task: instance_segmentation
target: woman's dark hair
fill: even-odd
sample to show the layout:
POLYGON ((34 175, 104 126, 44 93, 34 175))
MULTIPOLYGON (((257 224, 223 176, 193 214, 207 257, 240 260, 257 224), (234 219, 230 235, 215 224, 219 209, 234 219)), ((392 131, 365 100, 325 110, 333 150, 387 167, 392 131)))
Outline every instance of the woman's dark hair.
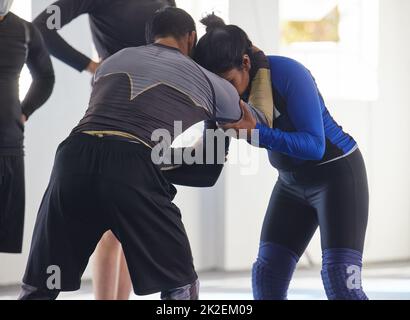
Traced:
POLYGON ((181 38, 187 34, 196 31, 196 27, 195 22, 191 16, 185 11, 181 9, 173 7, 166 7, 157 11, 154 15, 151 21, 147 24, 146 29, 146 37, 147 43, 153 43, 157 38, 162 37, 166 37, 171 36, 177 39, 181 38))
POLYGON ((253 45, 246 33, 240 28, 234 25, 226 25, 221 18, 213 14, 211 14, 201 20, 201 23, 205 25, 207 33, 200 40, 197 45, 194 60, 203 67, 215 73, 220 74, 235 68, 241 69, 243 62, 243 56, 248 55, 252 60, 253 45))

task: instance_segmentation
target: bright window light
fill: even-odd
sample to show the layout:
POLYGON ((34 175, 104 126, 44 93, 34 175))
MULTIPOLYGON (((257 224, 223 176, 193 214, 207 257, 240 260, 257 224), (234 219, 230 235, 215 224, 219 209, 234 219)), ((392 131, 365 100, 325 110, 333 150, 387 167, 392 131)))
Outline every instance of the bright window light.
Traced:
POLYGON ((379 13, 378 0, 280 0, 281 40, 281 54, 294 58, 305 64, 313 73, 324 96, 332 99, 369 101, 378 99, 378 17, 379 13))

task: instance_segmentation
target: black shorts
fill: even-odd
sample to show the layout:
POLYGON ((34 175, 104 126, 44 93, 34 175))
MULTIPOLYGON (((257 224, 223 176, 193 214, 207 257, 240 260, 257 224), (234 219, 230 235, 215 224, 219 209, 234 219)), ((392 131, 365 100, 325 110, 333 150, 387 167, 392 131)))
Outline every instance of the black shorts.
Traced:
POLYGON ((51 180, 42 202, 35 227, 29 259, 23 282, 34 287, 45 290, 54 288, 47 285, 51 270, 61 270, 61 291, 74 291, 80 288, 81 277, 96 246, 105 232, 111 230, 122 244, 133 284, 135 293, 139 295, 151 294, 188 285, 197 280, 190 245, 181 218, 181 212, 172 202, 176 194, 176 189, 163 176, 159 168, 152 164, 150 149, 142 145, 113 138, 99 138, 77 133, 61 144, 57 152, 51 180))
POLYGON ((0 156, 0 252, 7 253, 17 254, 22 252, 22 248, 24 225, 25 203, 25 189, 24 166, 24 156, 0 156))
POLYGON ((320 228, 322 249, 345 248, 363 252, 368 219, 369 203, 369 195, 366 169, 360 149, 346 157, 330 163, 293 172, 280 172, 280 177, 273 191, 264 223, 261 241, 266 242, 273 242, 288 248, 299 256, 303 254, 318 227, 320 228))

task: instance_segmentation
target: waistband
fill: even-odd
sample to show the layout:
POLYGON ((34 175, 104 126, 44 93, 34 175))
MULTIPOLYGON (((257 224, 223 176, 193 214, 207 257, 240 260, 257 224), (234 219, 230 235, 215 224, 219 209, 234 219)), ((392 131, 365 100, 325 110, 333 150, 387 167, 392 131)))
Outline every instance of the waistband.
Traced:
POLYGON ((335 162, 341 159, 346 158, 353 154, 355 151, 359 149, 358 145, 356 144, 350 151, 345 154, 341 156, 325 162, 321 163, 320 163, 316 166, 322 166, 330 163, 335 162))
POLYGON ((288 171, 283 170, 279 170, 279 177, 283 182, 302 183, 312 182, 324 177, 331 178, 337 178, 345 169, 347 162, 354 166, 358 166, 357 169, 360 170, 365 169, 363 160, 362 155, 359 148, 355 147, 352 151, 348 153, 343 156, 319 165, 309 166, 304 166, 288 171))
POLYGON ((107 138, 115 139, 115 140, 127 142, 132 143, 140 144, 152 149, 152 147, 147 144, 139 138, 135 136, 125 132, 119 131, 83 131, 82 134, 84 134, 102 139, 107 138))

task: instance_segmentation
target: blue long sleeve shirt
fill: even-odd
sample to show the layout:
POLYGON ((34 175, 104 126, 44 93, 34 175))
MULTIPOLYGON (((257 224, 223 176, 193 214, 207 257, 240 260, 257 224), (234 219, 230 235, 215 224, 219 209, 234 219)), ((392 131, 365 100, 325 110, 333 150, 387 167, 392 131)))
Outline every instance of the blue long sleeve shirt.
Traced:
POLYGON ((275 56, 270 56, 269 61, 271 72, 275 109, 274 129, 270 128, 262 124, 258 124, 260 145, 269 150, 270 160, 277 169, 289 170, 307 163, 314 163, 319 164, 331 161, 352 151, 356 146, 356 141, 341 128, 331 116, 318 89, 314 79, 309 71, 302 65, 296 61, 285 57, 275 56))

